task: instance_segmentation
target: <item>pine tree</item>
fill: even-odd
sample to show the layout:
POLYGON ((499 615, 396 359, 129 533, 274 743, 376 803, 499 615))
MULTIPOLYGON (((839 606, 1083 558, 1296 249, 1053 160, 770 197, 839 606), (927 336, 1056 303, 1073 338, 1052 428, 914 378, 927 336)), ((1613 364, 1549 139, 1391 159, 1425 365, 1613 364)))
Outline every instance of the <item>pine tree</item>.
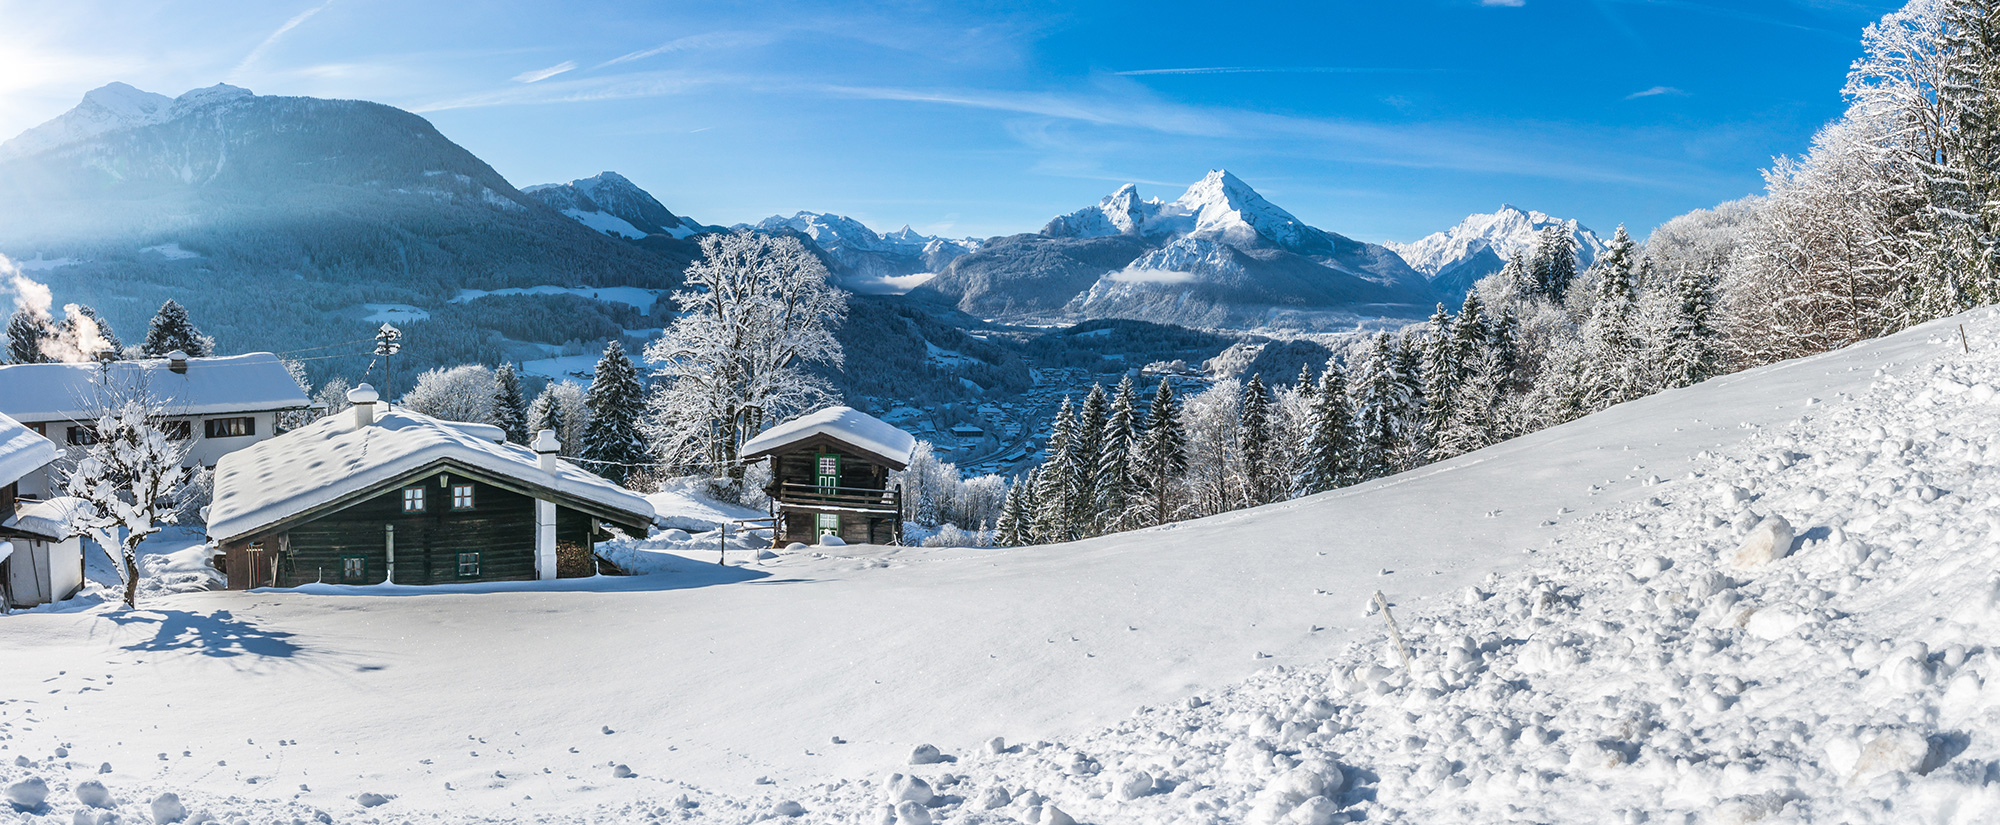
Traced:
POLYGON ((1272 502, 1279 498, 1278 476, 1273 465, 1270 411, 1272 399, 1260 376, 1254 373, 1244 386, 1240 423, 1238 429, 1238 447, 1243 463, 1244 493, 1250 507, 1272 502))
MULTIPOLYGON (((1461 345, 1454 321, 1440 302, 1429 321, 1423 348, 1422 380, 1423 396, 1423 415, 1426 432, 1433 434, 1441 433, 1453 417, 1458 387, 1465 380, 1461 345)), ((1436 458, 1437 444, 1433 437, 1429 450, 1432 460, 1436 458)))
POLYGON ((1556 224, 1545 228, 1539 233, 1532 257, 1528 261, 1528 274, 1533 293, 1545 296, 1556 305, 1562 305, 1576 273, 1577 260, 1576 256, 1577 244, 1566 225, 1556 224))
POLYGON ((1640 384, 1636 377, 1639 356, 1637 344, 1637 290, 1632 241, 1621 224, 1596 266, 1598 287, 1590 317, 1585 326, 1583 347, 1582 406, 1586 412, 1600 410, 1633 398, 1639 394, 1640 384))
POLYGON ((1437 432, 1432 460, 1442 460, 1486 447, 1498 441, 1497 417, 1500 393, 1495 362, 1490 353, 1480 351, 1465 365, 1464 374, 1458 388, 1457 401, 1450 416, 1437 432))
POLYGON ((212 340, 200 332, 191 321, 185 308, 170 298, 160 308, 149 324, 148 332, 142 348, 143 354, 150 357, 162 357, 176 350, 181 351, 192 357, 206 357, 212 354, 212 340))
POLYGON ((1168 380, 1163 377, 1147 410, 1143 435, 1138 453, 1139 465, 1136 470, 1142 484, 1144 497, 1143 507, 1148 511, 1144 520, 1152 526, 1169 522, 1172 511, 1175 484, 1187 470, 1187 440, 1180 418, 1179 403, 1168 380))
POLYGON ((1039 541, 1054 543, 1073 540, 1076 536, 1074 516, 1077 510, 1077 473, 1076 452, 1079 439, 1075 410, 1070 400, 1066 395, 1051 425, 1049 439, 1045 448, 1046 457, 1040 467, 1036 497, 1038 508, 1035 514, 1035 531, 1039 541))
POLYGON ((1353 415, 1348 399, 1347 381, 1344 370, 1336 360, 1329 359, 1315 391, 1311 432, 1304 449, 1306 454, 1300 487, 1304 495, 1335 489, 1352 482, 1355 472, 1354 458, 1355 442, 1353 415))
POLYGON ((46 319, 23 307, 15 311, 7 323, 7 355, 10 362, 18 364, 46 363, 51 360, 43 351, 42 342, 52 334, 46 319))
POLYGON ((1719 372, 1719 360, 1716 331, 1712 327, 1713 301, 1712 286, 1708 276, 1692 267, 1682 268, 1672 285, 1673 291, 1666 328, 1663 332, 1664 351, 1660 367, 1665 387, 1686 387, 1706 380, 1719 372))
POLYGON ((624 483, 636 465, 647 460, 646 446, 638 427, 646 404, 635 366, 625 352, 622 342, 613 339, 607 346, 596 367, 587 402, 591 420, 584 432, 580 456, 588 462, 588 469, 616 483, 624 483))
POLYGON ((1099 533, 1125 529, 1128 521, 1128 513, 1138 496, 1133 470, 1133 456, 1137 443, 1139 425, 1135 383, 1129 373, 1121 380, 1110 406, 1103 432, 1099 462, 1096 468, 1094 483, 1097 495, 1096 510, 1099 533))
POLYGON ((1422 350, 1414 336, 1407 331, 1395 337, 1395 376, 1400 385, 1399 401, 1394 410, 1402 435, 1395 461, 1397 471, 1413 468, 1422 464, 1429 452, 1431 432, 1424 414, 1426 405, 1422 350))
POLYGON ((1022 546, 1029 543, 1023 529, 1027 520, 1024 508, 1024 490, 1030 486, 1021 478, 1016 478, 1009 487, 1001 513, 995 525, 995 543, 1002 547, 1022 546))
POLYGON ((1519 346, 1519 331, 1520 323, 1512 308, 1505 308, 1500 315, 1487 325, 1486 349, 1494 361, 1494 375, 1503 393, 1517 388, 1524 382, 1523 369, 1519 346))
POLYGON ((1379 333, 1374 340, 1370 353, 1352 387, 1357 427, 1356 473, 1358 481, 1386 476, 1396 472, 1404 439, 1403 422, 1399 415, 1407 400, 1402 380, 1396 369, 1396 349, 1388 333, 1379 333))
POLYGON ((1096 534, 1095 526, 1098 522, 1096 507, 1098 494, 1096 482, 1105 447, 1102 437, 1107 425, 1109 401, 1100 384, 1094 384, 1078 411, 1071 457, 1072 486, 1075 491, 1070 522, 1080 537, 1096 534))
POLYGON ((551 430, 560 435, 564 430, 561 405, 554 396, 554 388, 557 382, 551 380, 538 395, 530 406, 527 413, 527 428, 531 433, 538 434, 543 430, 551 430))
POLYGON ((527 409, 519 378, 512 363, 503 363, 496 373, 493 405, 494 423, 506 432, 509 441, 525 445, 532 441, 528 430, 527 409))

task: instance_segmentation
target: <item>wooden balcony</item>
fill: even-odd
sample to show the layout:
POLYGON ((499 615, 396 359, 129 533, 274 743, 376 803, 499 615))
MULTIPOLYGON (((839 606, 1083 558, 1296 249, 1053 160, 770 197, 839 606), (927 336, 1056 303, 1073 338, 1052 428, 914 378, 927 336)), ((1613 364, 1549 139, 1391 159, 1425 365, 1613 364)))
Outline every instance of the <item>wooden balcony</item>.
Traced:
POLYGON ((875 489, 826 486, 792 483, 775 484, 770 494, 781 506, 801 509, 879 513, 901 515, 901 491, 897 489, 875 489))

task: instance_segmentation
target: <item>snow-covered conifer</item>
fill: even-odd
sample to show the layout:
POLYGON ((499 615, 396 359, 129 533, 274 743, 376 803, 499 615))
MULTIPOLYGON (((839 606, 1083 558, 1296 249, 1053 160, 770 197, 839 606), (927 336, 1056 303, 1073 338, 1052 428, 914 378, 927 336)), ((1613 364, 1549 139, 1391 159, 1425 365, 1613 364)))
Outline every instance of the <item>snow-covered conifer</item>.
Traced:
POLYGON ((1044 460, 1039 469, 1036 495, 1035 530, 1038 540, 1044 542, 1062 542, 1077 539, 1075 516, 1077 509, 1077 443, 1080 439, 1074 406, 1066 395, 1052 422, 1044 460))
POLYGON ((1178 400, 1167 378, 1163 376, 1147 409, 1135 470, 1144 498, 1142 504, 1144 525, 1164 524, 1172 518, 1176 485, 1187 468, 1187 449, 1186 436, 1182 425, 1178 400))
POLYGON ((1314 392, 1310 435, 1304 446, 1305 459, 1300 486, 1303 495, 1335 489, 1351 482, 1355 473, 1355 438, 1352 408, 1349 402, 1346 374, 1341 364, 1335 359, 1329 359, 1314 392))
POLYGON ((1243 387, 1240 424, 1237 432, 1238 448, 1243 465, 1245 495, 1251 507, 1279 500, 1283 491, 1272 450, 1273 446, 1271 413, 1272 397, 1259 375, 1253 374, 1243 387))
POLYGON ((1140 423, 1135 383, 1130 373, 1122 378, 1112 399, 1100 442, 1100 456, 1095 470, 1096 518, 1099 533, 1127 529, 1129 512, 1139 495, 1134 476, 1133 460, 1138 440, 1140 423))
POLYGON ((43 341, 53 334, 47 318, 26 307, 16 310, 9 318, 7 326, 7 358, 9 362, 19 364, 42 363, 52 360, 43 352, 43 341))
POLYGON ((527 406, 519 378, 513 364, 509 362, 502 364, 495 374, 494 395, 492 403, 493 423, 505 431, 509 440, 517 444, 529 444, 529 431, 527 425, 527 406))
POLYGON ((1376 478, 1396 473, 1406 441, 1403 413, 1409 400, 1405 383, 1398 371, 1396 348, 1391 335, 1378 332, 1368 355, 1350 388, 1356 420, 1356 481, 1376 478))
POLYGON ((143 354, 152 357, 162 357, 176 350, 184 352, 193 357, 206 357, 212 354, 213 342, 196 328, 184 307, 175 301, 170 299, 165 301, 149 324, 148 332, 142 347, 143 354))
POLYGON ((1072 483, 1075 493, 1072 504, 1074 508, 1070 518, 1080 535, 1094 535, 1097 531, 1093 528, 1099 521, 1096 512, 1097 491, 1096 487, 1097 473, 1102 461, 1104 448, 1103 434, 1108 421, 1109 401, 1101 385, 1093 384, 1083 403, 1078 407, 1071 457, 1071 472, 1075 474, 1072 483))
POLYGON ((619 341, 613 340, 607 346, 596 366, 587 401, 590 419, 583 432, 583 443, 579 454, 590 470, 621 485, 647 457, 646 445, 640 430, 640 421, 645 409, 644 393, 636 369, 619 341))

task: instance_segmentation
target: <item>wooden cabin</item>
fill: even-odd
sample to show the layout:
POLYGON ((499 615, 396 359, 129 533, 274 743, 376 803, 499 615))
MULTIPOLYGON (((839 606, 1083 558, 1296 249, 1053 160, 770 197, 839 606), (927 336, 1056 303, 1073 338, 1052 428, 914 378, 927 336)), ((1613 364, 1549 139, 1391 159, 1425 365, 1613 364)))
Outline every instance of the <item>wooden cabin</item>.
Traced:
POLYGON ((901 542, 904 513, 901 489, 890 487, 889 474, 906 468, 916 441, 912 435, 868 414, 844 406, 829 408, 782 423, 754 437, 743 445, 744 460, 771 459, 773 480, 767 490, 777 507, 776 543, 817 543, 820 536, 833 535, 850 544, 889 544, 901 542))
POLYGON ((30 607, 63 600, 75 595, 85 582, 82 540, 70 526, 73 509, 81 500, 66 497, 44 501, 21 496, 22 480, 43 473, 59 456, 58 448, 36 431, 0 413, 0 610, 30 607))
POLYGON ((376 414, 377 393, 365 384, 351 392, 354 416, 334 416, 228 456, 218 465, 208 531, 220 552, 231 589, 295 586, 308 583, 420 585, 548 579, 596 574, 595 543, 617 536, 645 537, 654 517, 651 505, 639 496, 556 457, 559 447, 552 432, 542 432, 533 448, 507 443, 503 431, 487 425, 451 422, 399 409, 376 414))

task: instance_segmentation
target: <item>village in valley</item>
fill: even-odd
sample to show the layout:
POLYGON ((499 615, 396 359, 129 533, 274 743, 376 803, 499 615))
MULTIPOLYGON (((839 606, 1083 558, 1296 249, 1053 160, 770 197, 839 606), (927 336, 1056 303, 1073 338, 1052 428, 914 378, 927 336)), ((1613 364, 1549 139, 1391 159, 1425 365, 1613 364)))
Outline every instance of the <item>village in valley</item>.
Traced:
POLYGON ((1542 0, 1226 8, 733 6, 373 7, 343 2, 0 11, 0 557, 0 825, 653 825, 1278 825, 1584 823, 1635 825, 2000 822, 2000 182, 2000 0, 1764 4, 1624 3, 1578 17, 1542 0))

